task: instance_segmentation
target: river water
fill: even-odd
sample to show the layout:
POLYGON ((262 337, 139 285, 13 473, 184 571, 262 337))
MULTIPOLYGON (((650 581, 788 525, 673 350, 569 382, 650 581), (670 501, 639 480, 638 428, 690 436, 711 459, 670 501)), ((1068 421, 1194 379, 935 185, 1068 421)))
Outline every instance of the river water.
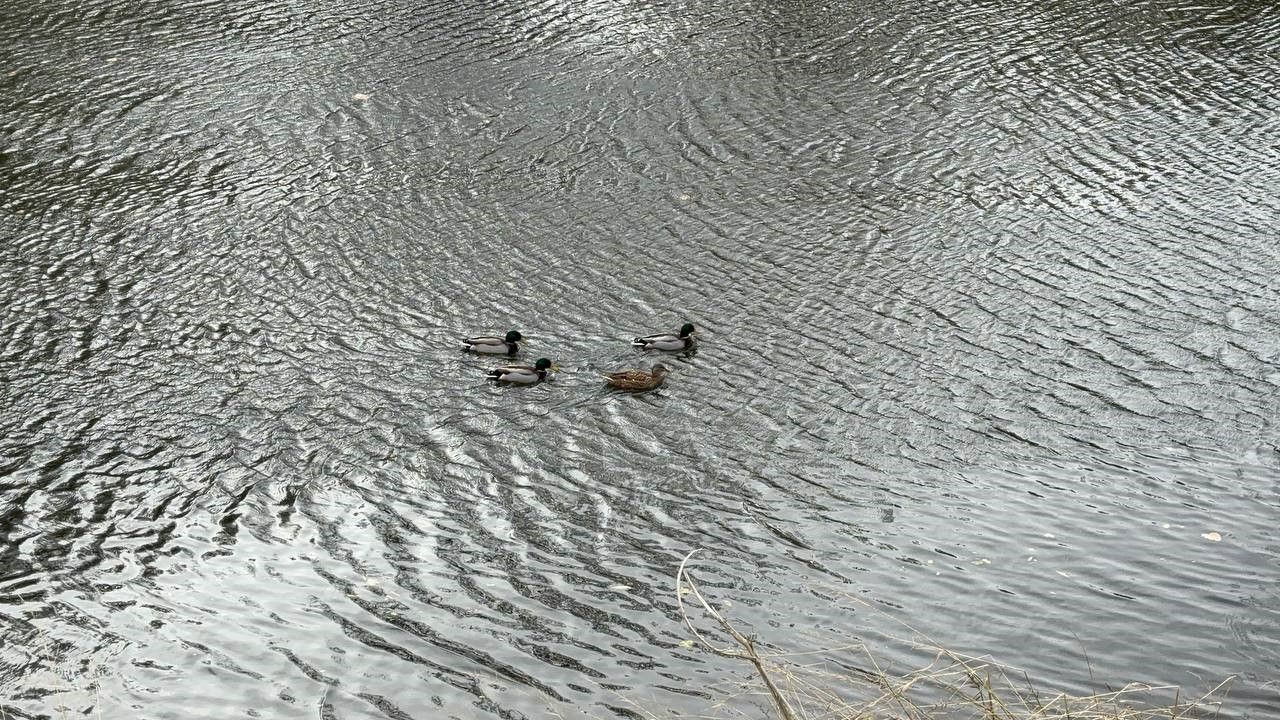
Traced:
POLYGON ((410 718, 627 717, 629 712, 765 712, 746 666, 689 648, 675 603, 673 572, 690 549, 707 591, 772 652, 805 652, 860 639, 904 670, 911 654, 887 641, 901 620, 945 646, 1011 663, 1048 688, 1084 693, 1139 681, 1203 692, 1234 675, 1223 718, 1280 718, 1280 291, 1280 7, 1255 0, 965 0, 854 2, 265 2, 0 0, 0 366, 4 380, 0 418, 0 705, 6 718, 410 718), (674 329, 688 319, 701 331, 698 352, 667 357, 673 371, 662 391, 632 397, 604 392, 596 372, 650 362, 627 345, 632 335, 674 329), (485 386, 490 360, 460 354, 457 338, 513 328, 530 336, 526 356, 557 360, 555 382, 525 389, 485 386))

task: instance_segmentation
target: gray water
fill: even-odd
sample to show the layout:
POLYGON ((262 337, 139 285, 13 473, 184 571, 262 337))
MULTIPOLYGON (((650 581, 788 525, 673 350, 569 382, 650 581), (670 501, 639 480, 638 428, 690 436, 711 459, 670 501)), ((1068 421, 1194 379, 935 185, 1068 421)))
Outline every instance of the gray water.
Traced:
POLYGON ((164 2, 1 2, 0 7, 0 368, 4 375, 0 455, 0 705, 6 718, 411 718, 626 717, 628 712, 766 712, 746 666, 689 648, 672 592, 675 566, 694 547, 705 588, 772 653, 832 648, 826 661, 855 663, 840 646, 862 639, 894 669, 911 667, 899 620, 951 648, 1011 663, 1048 689, 1087 693, 1137 680, 1201 693, 1233 675, 1222 718, 1280 718, 1280 292, 1280 8, 1268 1, 764 2, 164 2), (687 319, 701 329, 698 352, 667 357, 674 371, 661 391, 632 397, 605 392, 597 372, 652 362, 627 346, 632 335, 674 329, 687 319), (496 361, 460 354, 457 338, 513 328, 530 336, 526 358, 553 357, 562 368, 553 382, 530 388, 489 388, 482 376, 496 361))

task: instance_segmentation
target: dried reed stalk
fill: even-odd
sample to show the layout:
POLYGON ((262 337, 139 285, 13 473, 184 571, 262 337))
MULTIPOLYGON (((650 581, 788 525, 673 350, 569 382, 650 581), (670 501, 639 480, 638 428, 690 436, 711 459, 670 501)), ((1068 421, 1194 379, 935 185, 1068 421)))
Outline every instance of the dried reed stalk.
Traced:
POLYGON ((678 569, 676 580, 676 597, 679 610, 686 626, 701 645, 710 652, 728 658, 745 660, 751 663, 765 685, 782 720, 797 720, 787 701, 764 666, 763 662, 755 648, 755 636, 744 636, 716 610, 710 604, 702 594, 687 573, 687 563, 698 550, 694 549, 685 556, 678 569), (741 649, 736 651, 731 647, 718 647, 709 642, 694 626, 684 607, 682 596, 682 588, 685 584, 706 613, 710 615, 741 649))

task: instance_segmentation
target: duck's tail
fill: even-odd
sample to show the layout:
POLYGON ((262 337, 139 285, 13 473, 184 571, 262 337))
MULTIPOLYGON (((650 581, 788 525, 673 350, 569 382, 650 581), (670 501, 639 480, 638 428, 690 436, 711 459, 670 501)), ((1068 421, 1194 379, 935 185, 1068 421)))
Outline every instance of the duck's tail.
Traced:
POLYGON ((636 337, 631 341, 631 345, 639 347, 644 347, 648 344, 645 337, 636 337))

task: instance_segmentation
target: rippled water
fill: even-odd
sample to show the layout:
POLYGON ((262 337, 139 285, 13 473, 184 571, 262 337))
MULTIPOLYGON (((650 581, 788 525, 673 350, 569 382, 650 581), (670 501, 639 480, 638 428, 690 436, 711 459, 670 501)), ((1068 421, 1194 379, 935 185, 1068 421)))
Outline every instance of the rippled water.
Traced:
POLYGON ((893 632, 891 622, 833 597, 861 596, 954 648, 996 656, 1063 690, 1093 690, 1134 680, 1205 690, 1235 674, 1224 718, 1280 717, 1280 431, 1280 89, 1280 10, 1271 2, 686 2, 397 3, 1 2, 0 408, 0 706, 8 717, 615 717, 629 710, 704 712, 749 676, 744 667, 685 648, 672 590, 675 566, 690 548, 706 548, 697 573, 765 643, 787 651, 893 632), (676 358, 665 389, 638 397, 604 393, 595 372, 641 362, 626 340, 688 321, 701 328, 700 351, 676 358), (456 338, 515 327, 563 367, 553 384, 508 390, 485 386, 487 360, 459 354, 456 338))

